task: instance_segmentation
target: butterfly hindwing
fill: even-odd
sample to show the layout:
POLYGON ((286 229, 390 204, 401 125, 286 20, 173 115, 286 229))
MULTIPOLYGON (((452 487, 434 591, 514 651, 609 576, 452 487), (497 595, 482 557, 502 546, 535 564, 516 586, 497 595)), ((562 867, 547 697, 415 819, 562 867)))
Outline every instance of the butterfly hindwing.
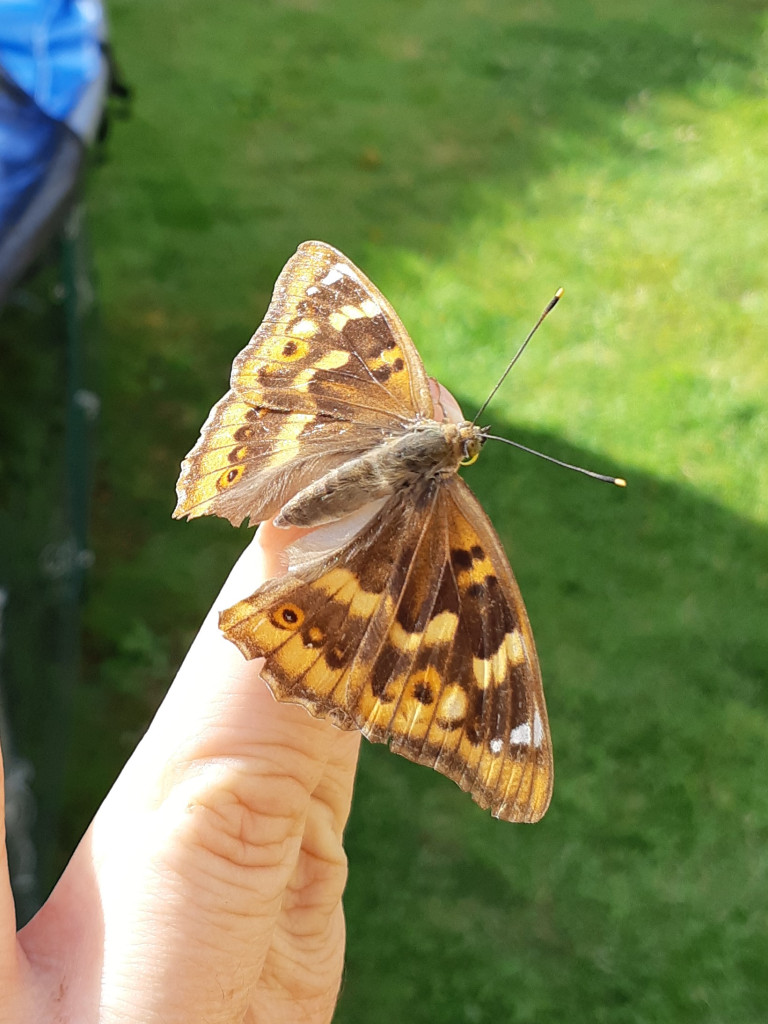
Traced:
POLYGON ((385 432, 371 424, 350 424, 314 413, 278 410, 265 406, 255 406, 231 390, 212 410, 197 444, 184 460, 177 487, 178 503, 173 516, 193 518, 205 514, 215 514, 228 519, 237 527, 247 515, 253 524, 274 517, 287 501, 304 487, 338 465, 380 443, 385 432))

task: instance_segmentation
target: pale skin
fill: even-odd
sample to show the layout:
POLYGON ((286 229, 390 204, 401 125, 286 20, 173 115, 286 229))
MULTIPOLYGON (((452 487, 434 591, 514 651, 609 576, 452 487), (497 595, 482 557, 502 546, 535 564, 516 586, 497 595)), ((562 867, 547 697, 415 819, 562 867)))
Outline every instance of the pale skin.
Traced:
MULTIPOLYGON (((247 662, 218 631, 216 612, 209 613, 153 723, 104 802, 49 899, 37 916, 16 936, 6 866, 0 881, 0 1022, 31 1024, 65 1021, 80 1024, 203 1022, 327 1022, 332 1016, 343 966, 344 926, 341 899, 347 872, 342 837, 349 810, 360 737, 311 718, 302 708, 276 703, 260 679, 258 662, 247 662)), ((292 534, 267 525, 240 559, 214 607, 221 608, 253 591, 260 581, 280 571, 278 553, 292 534)))
MULTIPOLYGON (((325 1024, 333 1017, 343 966, 345 931, 341 898, 348 873, 342 835, 349 814, 360 736, 311 718, 301 707, 276 703, 260 678, 260 661, 247 662, 217 630, 217 611, 252 593, 262 581, 281 572, 280 552, 298 532, 264 524, 236 565, 195 640, 156 717, 99 810, 47 902, 31 922, 17 934, 4 845, 0 871, 0 1024, 299 1024, 325 1024)), ((441 389, 440 398, 452 419, 459 409, 441 389)))

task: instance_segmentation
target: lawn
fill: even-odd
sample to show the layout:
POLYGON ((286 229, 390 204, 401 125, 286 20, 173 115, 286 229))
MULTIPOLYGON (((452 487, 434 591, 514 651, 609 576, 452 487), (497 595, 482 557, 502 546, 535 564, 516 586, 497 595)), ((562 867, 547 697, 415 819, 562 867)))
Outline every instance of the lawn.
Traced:
POLYGON ((135 93, 131 118, 113 125, 104 161, 89 177, 89 218, 101 300, 100 391, 103 405, 92 529, 96 557, 84 617, 84 677, 76 694, 61 851, 65 857, 144 727, 247 534, 219 521, 171 522, 177 466, 227 382, 231 360, 257 326, 282 264, 305 238, 321 238, 344 250, 377 283, 400 313, 432 373, 473 413, 558 285, 566 293, 487 412, 495 432, 569 461, 628 478, 624 493, 491 443, 465 477, 487 507, 509 551, 537 636, 557 760, 552 809, 537 827, 494 822, 446 780, 371 746, 364 750, 349 830, 348 966, 337 1022, 585 1022, 762 1023, 768 1003, 768 410, 768 275, 765 256, 768 233, 768 22, 758 2, 533 3, 282 0, 212 4, 111 0, 113 46, 135 93))

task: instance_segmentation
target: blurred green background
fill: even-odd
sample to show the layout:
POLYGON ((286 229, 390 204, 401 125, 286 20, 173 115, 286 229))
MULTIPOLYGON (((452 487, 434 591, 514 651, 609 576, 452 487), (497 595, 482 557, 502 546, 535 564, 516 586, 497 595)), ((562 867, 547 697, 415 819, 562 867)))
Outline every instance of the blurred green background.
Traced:
POLYGON ((336 1021, 392 1022, 763 1022, 768 1008, 768 411, 768 131, 768 22, 762 2, 545 0, 539 3, 330 0, 110 1, 112 40, 134 97, 132 117, 114 127, 104 162, 89 177, 88 210, 101 305, 99 388, 103 403, 91 538, 96 556, 85 613, 83 681, 76 693, 59 860, 63 862, 148 721, 247 534, 215 520, 171 522, 178 465, 228 381, 230 363, 261 319, 280 267, 304 238, 320 238, 341 248, 379 285, 405 321, 427 365, 472 415, 557 285, 566 294, 489 410, 494 431, 569 461, 628 478, 627 492, 593 483, 497 444, 465 475, 493 517, 518 576, 538 641, 556 755, 556 784, 551 810, 535 828, 494 822, 446 779, 365 745, 349 830, 348 967, 336 1021))

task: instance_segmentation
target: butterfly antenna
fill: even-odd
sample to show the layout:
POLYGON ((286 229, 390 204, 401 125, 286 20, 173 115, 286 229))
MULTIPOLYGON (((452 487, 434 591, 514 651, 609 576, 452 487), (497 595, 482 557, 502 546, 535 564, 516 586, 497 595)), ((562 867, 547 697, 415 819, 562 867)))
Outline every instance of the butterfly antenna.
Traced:
POLYGON ((599 473, 562 461, 516 442, 509 439, 485 433, 483 433, 482 437, 486 440, 496 440, 505 443, 550 462, 567 469, 578 472, 597 480, 610 483, 620 487, 626 487, 627 484, 625 479, 599 473))
POLYGON ((522 354, 530 341, 544 320, 561 298, 563 294, 563 289, 561 286, 556 292, 521 345, 472 421, 475 425, 495 395, 511 370, 522 354))

